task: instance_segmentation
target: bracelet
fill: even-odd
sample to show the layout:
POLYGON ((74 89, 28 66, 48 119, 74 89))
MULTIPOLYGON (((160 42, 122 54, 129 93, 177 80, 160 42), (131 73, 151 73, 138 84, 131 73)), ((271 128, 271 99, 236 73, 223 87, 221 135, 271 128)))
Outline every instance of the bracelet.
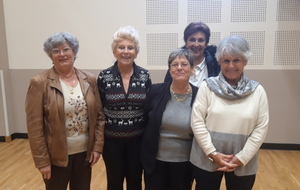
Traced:
MULTIPOLYGON (((210 154, 215 155, 218 153, 215 151, 210 154)), ((214 158, 208 157, 210 161, 211 159, 212 163, 214 160, 212 159, 214 158)))

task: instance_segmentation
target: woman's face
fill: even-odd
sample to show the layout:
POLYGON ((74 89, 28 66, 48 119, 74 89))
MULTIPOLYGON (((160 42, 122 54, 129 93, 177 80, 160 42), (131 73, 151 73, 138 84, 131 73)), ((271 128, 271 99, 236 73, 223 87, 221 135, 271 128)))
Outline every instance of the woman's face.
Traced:
POLYGON ((207 43, 206 41, 206 37, 205 33, 198 31, 200 32, 197 32, 188 37, 186 43, 186 48, 190 50, 193 54, 194 59, 195 59, 199 57, 203 57, 204 55, 204 51, 206 47, 207 43))
POLYGON ((170 67, 170 72, 172 79, 172 80, 177 81, 189 81, 190 76, 192 73, 192 68, 188 60, 185 56, 178 56, 171 62, 170 67))
POLYGON ((57 47, 52 49, 50 57, 54 65, 54 67, 60 70, 65 69, 63 68, 73 66, 75 58, 75 55, 73 51, 67 43, 62 43, 64 44, 61 44, 57 47))
POLYGON ((245 65, 246 67, 247 61, 242 57, 233 57, 229 55, 226 55, 221 58, 219 63, 221 68, 221 71, 224 76, 226 81, 231 85, 237 85, 238 81, 239 81, 244 70, 245 65))
POLYGON ((132 64, 134 60, 137 56, 137 50, 135 44, 132 40, 125 39, 125 40, 120 41, 117 45, 113 53, 118 62, 118 64, 124 65, 128 65, 132 64))

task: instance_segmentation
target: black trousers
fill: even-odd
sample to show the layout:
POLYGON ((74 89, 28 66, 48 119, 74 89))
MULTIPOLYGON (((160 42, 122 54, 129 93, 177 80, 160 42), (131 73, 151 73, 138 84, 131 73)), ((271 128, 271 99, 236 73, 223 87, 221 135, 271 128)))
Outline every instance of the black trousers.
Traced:
POLYGON ((232 172, 221 172, 223 171, 210 172, 203 170, 195 166, 194 167, 194 175, 196 182, 196 190, 219 190, 223 176, 225 176, 226 188, 228 190, 251 190, 254 184, 256 175, 242 176, 237 176, 232 172))
POLYGON ((126 179, 127 190, 142 190, 142 170, 143 172, 142 165, 140 160, 140 156, 141 142, 142 138, 138 138, 128 139, 117 139, 105 138, 104 148, 103 153, 103 157, 105 164, 106 168, 107 180, 107 190, 123 190, 124 179, 126 179))
POLYGON ((51 165, 51 178, 48 180, 44 180, 46 188, 46 190, 66 190, 69 182, 70 184, 70 190, 90 190, 90 184, 92 171, 90 166, 88 162, 86 161, 86 157, 87 153, 86 152, 82 152, 82 153, 73 154, 68 156, 69 160, 68 165, 67 167, 61 167, 53 165, 51 165))
POLYGON ((190 162, 165 162, 157 160, 156 161, 156 165, 154 171, 150 174, 145 171, 144 172, 145 186, 145 190, 191 190, 192 185, 193 181, 192 166, 190 162))

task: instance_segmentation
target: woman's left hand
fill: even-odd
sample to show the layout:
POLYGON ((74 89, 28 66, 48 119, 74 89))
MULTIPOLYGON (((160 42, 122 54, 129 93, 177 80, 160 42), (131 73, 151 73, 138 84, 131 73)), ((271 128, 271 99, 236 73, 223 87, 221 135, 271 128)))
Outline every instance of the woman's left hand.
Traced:
POLYGON ((238 165, 239 166, 244 164, 235 156, 233 156, 231 160, 230 159, 229 163, 238 165))
POLYGON ((93 167, 93 165, 95 165, 98 161, 101 155, 99 152, 94 151, 92 152, 91 153, 89 161, 91 167, 93 167))
POLYGON ((244 164, 235 156, 231 156, 233 157, 231 159, 227 159, 224 157, 223 156, 223 160, 227 162, 229 164, 235 165, 237 167, 232 167, 224 166, 219 168, 218 171, 232 172, 239 166, 244 164))
POLYGON ((228 155, 218 152, 215 153, 217 154, 212 154, 208 155, 213 159, 214 162, 218 164, 219 168, 216 170, 221 171, 227 171, 225 172, 234 171, 238 166, 238 165, 234 163, 231 163, 232 160, 234 156, 232 155, 228 155))

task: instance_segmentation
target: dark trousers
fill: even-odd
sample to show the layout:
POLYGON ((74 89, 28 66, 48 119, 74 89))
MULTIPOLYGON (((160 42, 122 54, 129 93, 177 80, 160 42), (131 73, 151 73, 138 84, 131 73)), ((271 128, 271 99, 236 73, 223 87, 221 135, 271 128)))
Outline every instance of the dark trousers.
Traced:
POLYGON ((156 165, 153 172, 150 174, 145 171, 144 172, 145 186, 145 190, 191 190, 193 180, 192 167, 191 163, 189 162, 165 162, 157 160, 156 161, 156 165))
POLYGON ((125 177, 126 179, 127 190, 142 190, 142 170, 143 172, 142 165, 140 160, 140 156, 141 142, 142 138, 124 139, 115 139, 105 138, 104 148, 103 153, 103 157, 105 164, 106 168, 107 180, 107 190, 123 190, 123 184, 125 177))
POLYGON ((225 176, 226 188, 228 190, 251 190, 254 184, 256 175, 242 176, 237 176, 232 172, 220 172, 222 171, 210 172, 206 171, 194 166, 194 175, 196 182, 196 190, 219 190, 223 176, 225 176))
POLYGON ((91 172, 91 168, 87 161, 86 162, 86 157, 87 153, 86 152, 82 152, 82 153, 73 154, 68 156, 69 161, 67 167, 61 167, 53 165, 51 165, 51 178, 48 180, 44 180, 46 188, 46 190, 66 190, 69 182, 70 190, 90 190, 91 172))

